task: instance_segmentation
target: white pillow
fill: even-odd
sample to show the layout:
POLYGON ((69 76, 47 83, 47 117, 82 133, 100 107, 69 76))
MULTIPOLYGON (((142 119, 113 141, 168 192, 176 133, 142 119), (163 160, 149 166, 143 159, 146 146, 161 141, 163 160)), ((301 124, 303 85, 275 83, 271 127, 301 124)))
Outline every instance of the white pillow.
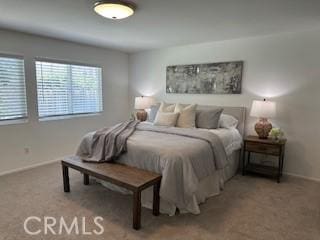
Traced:
POLYGON ((174 112, 177 113, 179 113, 176 126, 182 128, 194 128, 195 126, 196 113, 196 109, 197 105, 196 104, 188 105, 187 106, 177 103, 179 104, 176 104, 174 112))
POLYGON ((222 128, 228 128, 226 129, 232 128, 236 128, 238 124, 238 120, 234 117, 230 115, 226 114, 221 114, 219 121, 219 127, 222 128))
POLYGON ((170 104, 163 102, 162 101, 158 111, 161 112, 174 112, 176 104, 170 104))
POLYGON ((176 125, 179 114, 180 113, 175 113, 161 112, 159 110, 154 121, 154 125, 166 126, 173 127, 176 125))

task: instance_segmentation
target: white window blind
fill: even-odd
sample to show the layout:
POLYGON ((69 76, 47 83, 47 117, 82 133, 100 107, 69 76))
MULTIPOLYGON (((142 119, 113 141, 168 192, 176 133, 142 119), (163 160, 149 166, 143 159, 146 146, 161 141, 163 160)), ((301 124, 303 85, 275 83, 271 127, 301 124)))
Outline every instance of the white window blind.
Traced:
POLYGON ((0 121, 6 120, 21 119, 28 117, 27 116, 26 92, 25 87, 24 62, 23 58, 16 57, 10 56, 0 55, 0 121))
POLYGON ((64 63, 45 61, 36 61, 37 93, 38 91, 38 107, 39 117, 45 117, 69 115, 85 114, 101 112, 103 108, 102 105, 102 97, 101 68, 89 66, 68 64, 64 63))

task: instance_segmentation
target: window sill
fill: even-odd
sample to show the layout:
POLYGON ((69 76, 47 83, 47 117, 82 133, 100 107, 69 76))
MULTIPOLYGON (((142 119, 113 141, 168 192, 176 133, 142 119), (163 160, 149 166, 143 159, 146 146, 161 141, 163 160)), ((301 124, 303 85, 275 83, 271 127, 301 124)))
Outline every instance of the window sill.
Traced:
POLYGON ((100 116, 102 112, 98 112, 98 113, 80 114, 70 115, 57 116, 47 117, 39 118, 39 122, 51 121, 60 120, 72 119, 76 118, 89 117, 100 116))
POLYGON ((0 126, 13 125, 19 124, 23 124, 28 122, 28 119, 13 119, 11 120, 6 120, 0 121, 0 126))

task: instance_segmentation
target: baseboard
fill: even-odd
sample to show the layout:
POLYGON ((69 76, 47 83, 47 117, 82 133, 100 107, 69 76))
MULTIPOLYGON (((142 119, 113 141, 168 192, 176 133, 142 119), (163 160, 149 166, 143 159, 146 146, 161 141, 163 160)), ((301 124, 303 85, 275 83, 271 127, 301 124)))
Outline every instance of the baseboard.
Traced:
POLYGON ((283 174, 285 175, 299 178, 313 181, 320 182, 320 179, 318 178, 311 177, 307 177, 302 175, 292 173, 284 172, 283 174))
POLYGON ((45 165, 51 164, 56 162, 61 161, 62 158, 57 159, 48 161, 35 164, 30 165, 25 167, 19 168, 14 169, 12 170, 1 172, 0 171, 0 176, 2 176, 14 173, 23 171, 31 169, 45 165))
MULTIPOLYGON (((19 168, 7 171, 1 172, 0 171, 0 176, 2 176, 10 174, 27 170, 42 166, 54 163, 60 161, 61 161, 62 158, 58 158, 58 159, 48 161, 35 164, 30 165, 22 168, 19 168)), ((299 178, 313 181, 320 182, 320 179, 318 178, 308 177, 297 174, 286 172, 282 173, 285 175, 299 178)))

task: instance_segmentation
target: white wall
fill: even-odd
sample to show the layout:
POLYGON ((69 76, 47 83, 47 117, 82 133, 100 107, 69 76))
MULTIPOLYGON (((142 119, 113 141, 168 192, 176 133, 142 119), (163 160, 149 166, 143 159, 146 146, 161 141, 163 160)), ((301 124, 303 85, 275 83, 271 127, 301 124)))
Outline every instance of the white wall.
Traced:
POLYGON ((92 130, 110 125, 127 119, 129 115, 128 100, 128 55, 121 52, 99 48, 46 38, 31 35, 8 31, 0 30, 0 53, 15 54, 24 56, 25 60, 25 67, 29 121, 26 123, 6 126, 0 125, 0 174, 5 172, 56 159, 67 154, 73 154, 80 140, 82 135, 92 130), (36 85, 34 61, 34 57, 45 57, 83 63, 98 65, 103 68, 103 82, 104 112, 96 116, 74 118, 66 120, 59 120, 40 122, 37 120, 36 93, 36 85), (25 153, 24 148, 30 148, 29 154, 25 153))
MULTIPOLYGON (((249 111, 252 100, 266 97, 277 102, 278 113, 277 117, 273 122, 284 130, 288 140, 286 155, 285 170, 290 173, 312 178, 320 179, 320 149, 319 145, 320 131, 320 32, 304 32, 300 33, 285 34, 255 38, 242 39, 176 47, 159 50, 140 52, 129 56, 129 96, 132 104, 134 96, 145 95, 154 95, 159 99, 175 102, 196 103, 200 104, 234 106, 247 106, 249 111), (226 61, 244 60, 243 87, 241 95, 203 95, 165 94, 166 66, 178 64, 204 63, 226 61)), ((253 125, 256 119, 249 118, 247 122, 247 133, 253 133, 253 125)))

